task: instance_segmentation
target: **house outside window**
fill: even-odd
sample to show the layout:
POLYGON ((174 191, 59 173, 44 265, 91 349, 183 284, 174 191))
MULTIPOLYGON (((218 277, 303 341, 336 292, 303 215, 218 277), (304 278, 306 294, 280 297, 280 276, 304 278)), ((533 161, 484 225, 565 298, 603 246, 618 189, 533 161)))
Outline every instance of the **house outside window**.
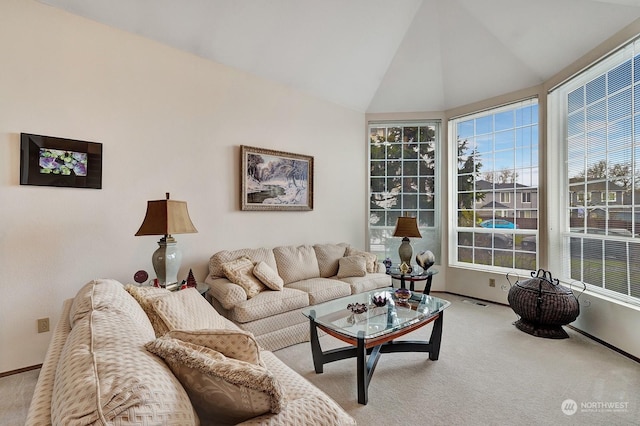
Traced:
POLYGON ((369 124, 369 163, 370 167, 369 188, 369 250, 381 259, 389 258, 395 263, 399 262, 398 249, 402 238, 392 237, 398 216, 416 216, 422 239, 411 238, 414 254, 426 250, 433 251, 438 263, 440 256, 439 184, 438 170, 440 135, 440 121, 430 120, 416 122, 386 122, 369 124))
POLYGON ((522 192, 521 195, 521 202, 524 203, 531 203, 531 192, 527 192, 522 192))
POLYGON ((590 203, 592 198, 592 196, 591 192, 588 192, 585 199, 585 193, 582 191, 577 193, 577 201, 580 203, 590 203))
POLYGON ((636 40, 619 49, 554 90, 549 94, 550 121, 557 120, 556 136, 563 151, 564 167, 564 193, 570 195, 559 203, 564 206, 559 221, 566 224, 562 239, 562 273, 560 277, 565 282, 581 281, 587 284, 590 290, 632 303, 640 304, 640 240, 637 235, 640 231, 640 43, 636 40))
POLYGON ((455 212, 451 225, 449 256, 451 265, 504 273, 515 270, 537 270, 538 208, 538 99, 530 99, 479 113, 454 119, 449 121, 450 151, 458 154, 453 158, 451 182, 453 183, 451 212, 455 212), (530 204, 524 205, 511 201, 518 200, 518 193, 529 193, 530 204))

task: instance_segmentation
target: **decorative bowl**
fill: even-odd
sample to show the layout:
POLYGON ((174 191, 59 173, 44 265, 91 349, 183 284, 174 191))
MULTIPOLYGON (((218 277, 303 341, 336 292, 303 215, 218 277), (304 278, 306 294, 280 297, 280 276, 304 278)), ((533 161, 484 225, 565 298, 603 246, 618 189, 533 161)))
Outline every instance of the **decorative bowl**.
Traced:
POLYGON ((411 291, 405 288, 400 288, 396 290, 395 291, 395 295, 399 302, 407 302, 411 296, 411 291))
POLYGON ((368 309, 365 303, 355 303, 351 304, 351 303, 347 305, 347 309, 349 309, 352 313, 356 314, 360 314, 366 312, 368 309))
POLYGON ((382 293, 376 293, 372 298, 372 303, 377 307, 382 307, 386 305, 388 300, 386 291, 382 293))

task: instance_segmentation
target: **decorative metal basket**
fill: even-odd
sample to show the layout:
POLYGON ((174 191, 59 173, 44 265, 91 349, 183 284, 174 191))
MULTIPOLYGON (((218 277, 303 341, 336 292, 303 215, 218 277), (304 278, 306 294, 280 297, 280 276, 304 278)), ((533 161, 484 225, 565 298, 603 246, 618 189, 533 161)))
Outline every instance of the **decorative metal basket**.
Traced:
MULTIPOLYGON (((508 296, 508 301, 511 307, 520 318, 514 323, 517 328, 524 332, 538 337, 551 338, 568 338, 569 336, 561 326, 573 322, 578 316, 580 312, 578 297, 576 297, 571 289, 560 285, 558 279, 553 279, 551 272, 540 269, 536 272, 531 272, 532 278, 522 281, 516 281, 515 285, 511 285, 508 296)), ((510 284, 509 273, 506 278, 510 284)))

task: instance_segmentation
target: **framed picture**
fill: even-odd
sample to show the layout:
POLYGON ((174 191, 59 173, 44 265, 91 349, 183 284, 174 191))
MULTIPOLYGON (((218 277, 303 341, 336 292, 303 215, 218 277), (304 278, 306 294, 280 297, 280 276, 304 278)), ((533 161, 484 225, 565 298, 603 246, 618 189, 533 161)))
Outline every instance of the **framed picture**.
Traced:
POLYGON ((241 210, 313 210, 313 157, 309 156, 241 145, 241 210))
POLYGON ((21 133, 20 185, 29 185, 84 188, 102 189, 102 144, 98 143, 31 134, 21 133))

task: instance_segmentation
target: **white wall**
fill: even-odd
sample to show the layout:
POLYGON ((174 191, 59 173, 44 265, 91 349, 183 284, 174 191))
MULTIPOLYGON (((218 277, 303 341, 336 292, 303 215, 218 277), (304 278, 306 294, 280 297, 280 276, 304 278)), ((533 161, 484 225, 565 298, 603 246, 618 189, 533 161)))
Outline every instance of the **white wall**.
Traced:
POLYGON ((0 13, 0 229, 0 373, 41 363, 52 333, 37 334, 36 318, 50 317, 53 328, 59 317, 62 301, 75 295, 78 289, 92 278, 107 277, 130 283, 138 268, 153 272, 150 259, 158 238, 134 236, 143 219, 147 200, 163 198, 166 191, 175 199, 187 201, 190 215, 200 233, 176 236, 184 254, 181 277, 192 267, 197 279, 204 279, 208 258, 220 249, 344 241, 364 249, 366 208, 361 191, 366 187, 364 115, 121 31, 64 12, 30 0, 3 0, 0 13), (315 207, 313 212, 239 212, 239 146, 243 144, 315 156, 315 207), (20 132, 92 141, 103 143, 103 190, 25 186, 19 185, 20 132))

